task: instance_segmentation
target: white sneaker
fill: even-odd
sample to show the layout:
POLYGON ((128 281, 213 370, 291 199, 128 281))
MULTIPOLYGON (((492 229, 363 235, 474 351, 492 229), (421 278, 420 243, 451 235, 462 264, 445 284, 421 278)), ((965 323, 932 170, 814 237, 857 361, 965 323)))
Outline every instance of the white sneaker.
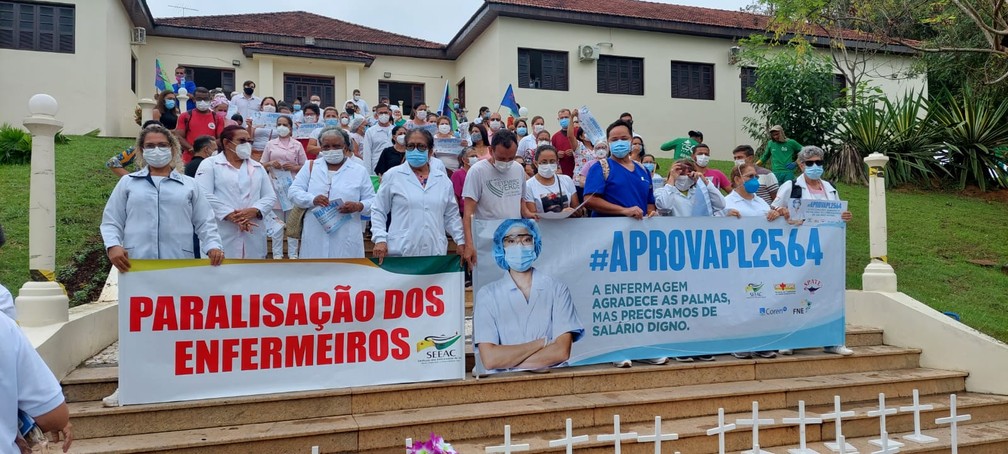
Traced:
POLYGON ((793 350, 791 349, 782 349, 777 352, 781 355, 793 355, 793 350))
POLYGON ((853 355, 854 351, 844 345, 834 346, 824 347, 824 352, 829 353, 838 354, 844 356, 848 356, 853 355))
POLYGON ((655 358, 643 359, 637 360, 640 362, 653 365, 660 365, 664 364, 668 362, 668 357, 658 357, 660 358, 655 358))
POLYGON ((778 354, 776 351, 769 350, 771 351, 759 351, 755 353, 755 355, 761 358, 776 358, 778 354))
POLYGON ((686 356, 682 357, 675 357, 674 359, 678 362, 682 362, 686 363, 695 361, 694 360, 694 358, 690 356, 686 356))
POLYGON ((103 406, 108 407, 116 407, 120 406, 118 395, 118 387, 112 394, 102 399, 103 406))
POLYGON ((753 354, 752 352, 733 352, 732 354, 735 358, 742 359, 747 359, 752 358, 753 354))
POLYGON ((619 368, 628 368, 632 366, 632 362, 629 360, 623 360, 621 361, 617 361, 612 363, 614 367, 619 368))

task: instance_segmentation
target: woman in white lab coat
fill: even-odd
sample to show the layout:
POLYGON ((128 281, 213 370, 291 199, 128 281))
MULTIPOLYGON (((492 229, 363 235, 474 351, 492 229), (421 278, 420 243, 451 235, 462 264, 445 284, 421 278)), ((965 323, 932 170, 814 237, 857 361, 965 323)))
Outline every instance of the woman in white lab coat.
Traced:
POLYGON ((369 213, 375 196, 374 189, 367 169, 350 158, 353 154, 348 134, 339 127, 328 126, 319 133, 320 154, 318 158, 301 168, 289 190, 288 195, 294 205, 308 210, 304 216, 299 258, 364 258, 363 231, 358 212, 369 213), (316 213, 331 205, 336 211, 336 223, 328 234, 316 213))
POLYGON ((241 259, 264 259, 267 253, 266 232, 276 197, 270 178, 262 165, 251 158, 252 141, 247 131, 239 126, 227 126, 220 135, 224 151, 204 160, 197 171, 195 178, 214 210, 225 254, 230 258, 241 259))
POLYGON ((423 256, 446 255, 448 246, 445 231, 449 232, 461 251, 465 246, 461 220, 451 180, 440 166, 431 166, 431 158, 433 154, 434 138, 427 130, 413 129, 406 133, 405 162, 385 173, 371 212, 372 228, 372 239, 375 244, 373 254, 381 262, 385 256, 423 256), (391 225, 386 229, 388 216, 391 215, 391 225))
POLYGON ((160 125, 151 125, 141 131, 136 144, 140 170, 122 177, 111 194, 104 210, 100 229, 110 262, 121 272, 127 272, 130 267, 129 259, 194 259, 193 232, 197 235, 205 253, 213 265, 219 265, 224 257, 211 206, 194 180, 174 170, 181 162, 181 150, 176 137, 167 129, 160 125))

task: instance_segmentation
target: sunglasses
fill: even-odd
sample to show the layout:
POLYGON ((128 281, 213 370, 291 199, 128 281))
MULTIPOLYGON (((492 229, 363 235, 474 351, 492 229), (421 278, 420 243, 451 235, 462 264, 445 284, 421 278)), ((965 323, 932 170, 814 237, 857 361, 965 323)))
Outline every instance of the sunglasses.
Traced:
POLYGON ((821 160, 808 160, 804 161, 804 166, 821 166, 823 165, 823 161, 821 160))

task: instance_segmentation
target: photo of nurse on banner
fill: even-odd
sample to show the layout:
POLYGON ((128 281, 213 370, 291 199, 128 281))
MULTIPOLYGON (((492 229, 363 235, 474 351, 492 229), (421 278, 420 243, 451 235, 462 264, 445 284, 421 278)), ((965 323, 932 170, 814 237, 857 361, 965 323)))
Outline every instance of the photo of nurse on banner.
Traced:
POLYGON ((538 225, 530 219, 509 219, 501 222, 494 231, 492 253, 494 261, 504 275, 490 282, 477 279, 477 283, 486 283, 475 290, 473 342, 476 348, 477 362, 475 372, 481 374, 520 370, 541 370, 566 365, 571 353, 571 345, 583 337, 584 329, 575 309, 568 286, 533 266, 542 251, 542 240, 538 225))

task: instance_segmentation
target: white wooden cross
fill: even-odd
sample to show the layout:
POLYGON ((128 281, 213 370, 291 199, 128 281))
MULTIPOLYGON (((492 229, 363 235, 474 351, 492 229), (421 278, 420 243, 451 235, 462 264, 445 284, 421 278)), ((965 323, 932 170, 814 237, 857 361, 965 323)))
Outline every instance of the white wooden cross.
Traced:
POLYGON ((951 424, 951 454, 958 454, 958 422, 963 422, 971 420, 971 415, 957 415, 957 410, 956 395, 951 393, 950 398, 950 417, 939 418, 935 420, 935 424, 951 424))
POLYGON ((938 441, 938 439, 921 433, 920 412, 923 411, 931 410, 935 407, 929 404, 927 405, 919 405, 919 391, 916 389, 913 390, 913 400, 911 406, 902 406, 898 409, 902 412, 912 411, 914 420, 914 434, 903 436, 902 438, 921 444, 926 444, 938 441))
POLYGON ((317 446, 313 446, 311 452, 312 450, 312 454, 319 454, 320 452, 320 448, 317 446))
POLYGON ((870 417, 880 417, 880 428, 881 438, 870 440, 869 443, 880 447, 889 446, 899 448, 904 446, 903 443, 893 440, 887 440, 886 416, 896 414, 898 409, 894 407, 890 408, 885 408, 885 397, 884 393, 879 393, 879 409, 877 410, 868 411, 867 414, 870 417))
POLYGON ((824 421, 835 420, 835 441, 824 443, 825 446, 832 451, 842 454, 858 454, 857 449, 852 445, 840 440, 844 438, 842 432, 842 418, 855 416, 855 411, 841 411, 840 395, 834 395, 834 412, 822 414, 821 417, 824 421))
POLYGON ((724 415, 724 409, 719 407, 718 416, 718 426, 707 430, 707 435, 710 436, 717 434, 719 438, 719 454, 725 454, 725 433, 736 428, 736 424, 733 423, 729 424, 725 424, 724 415))
POLYGON ((655 454, 661 454, 661 443, 664 441, 669 441, 678 440, 678 434, 674 433, 668 434, 662 434, 661 429, 661 416, 655 416, 655 431, 653 435, 638 436, 637 441, 641 443, 654 442, 655 446, 654 451, 655 454))
POLYGON ((574 444, 588 442, 590 437, 587 435, 573 436, 572 429, 572 418, 566 418, 566 436, 561 439, 553 440, 549 441, 549 447, 565 446, 566 450, 566 454, 572 454, 574 444))
POLYGON ((405 439, 406 453, 408 454, 412 448, 413 444, 413 439, 411 438, 407 438, 405 439))
POLYGON ((517 451, 529 451, 529 444, 511 444, 511 432, 510 425, 504 425, 504 444, 497 446, 489 446, 485 448, 485 453, 497 453, 510 454, 517 451))
POLYGON ((621 454, 621 440, 632 440, 637 438, 637 432, 630 432, 620 433, 620 418, 617 413, 614 417, 614 430, 613 434, 601 435, 597 435, 597 441, 604 442, 614 442, 615 454, 621 454))
POLYGON ((798 449, 790 449, 787 451, 791 454, 820 454, 816 451, 807 447, 806 442, 806 424, 818 424, 822 423, 822 418, 807 418, 805 411, 805 403, 801 399, 799 402, 799 407, 798 418, 782 418, 782 424, 795 424, 799 425, 799 429, 800 441, 798 449))
POLYGON ((897 443, 889 439, 887 432, 883 430, 881 433, 881 439, 880 437, 881 445, 881 450, 873 452, 872 454, 898 454, 900 451, 900 447, 893 444, 893 443, 897 443))
POLYGON ((773 454, 759 448, 759 428, 761 424, 773 424, 776 420, 767 418, 761 419, 759 417, 758 402, 753 400, 752 411, 752 419, 737 419, 736 424, 740 426, 752 426, 752 434, 753 446, 751 450, 744 451, 743 454, 773 454))

